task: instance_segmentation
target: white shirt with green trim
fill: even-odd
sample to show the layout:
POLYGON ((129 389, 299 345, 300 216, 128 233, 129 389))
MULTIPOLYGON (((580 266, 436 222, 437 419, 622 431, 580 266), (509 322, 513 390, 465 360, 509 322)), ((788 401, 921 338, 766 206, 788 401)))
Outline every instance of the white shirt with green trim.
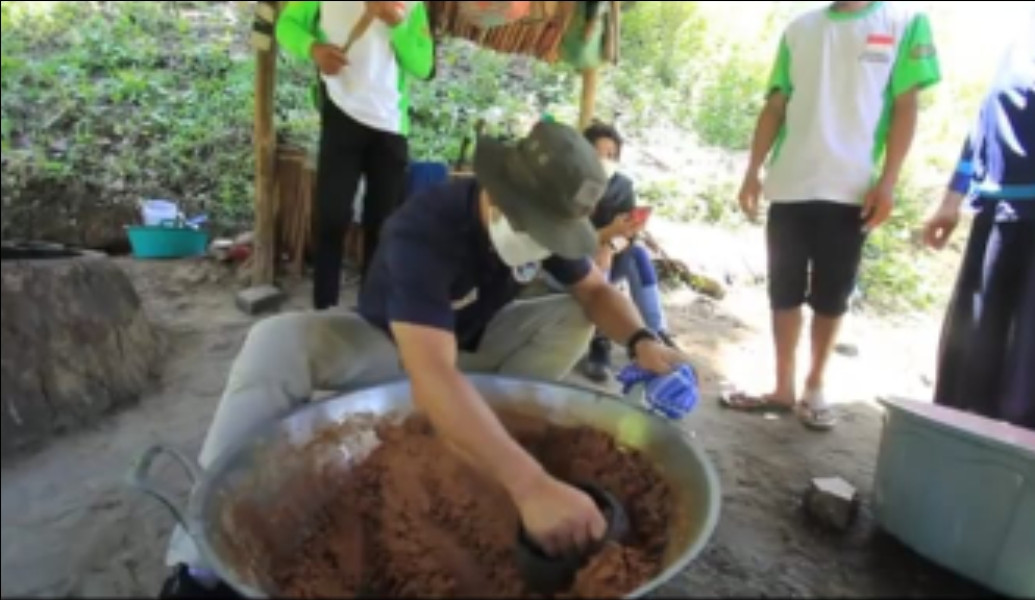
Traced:
MULTIPOLYGON (((326 84, 328 96, 343 112, 359 122, 371 128, 392 133, 403 133, 404 116, 401 111, 403 104, 402 75, 391 44, 391 28, 379 19, 374 19, 365 34, 356 41, 348 53, 348 65, 334 76, 321 75, 326 84)), ((322 3, 320 14, 320 28, 326 33, 328 42, 342 47, 365 10, 365 2, 337 1, 322 3)), ((414 2, 405 2, 407 12, 413 11, 414 2)))
POLYGON ((884 154, 894 99, 904 92, 933 85, 941 78, 929 24, 924 15, 894 3, 874 2, 859 12, 841 12, 828 8, 810 12, 797 19, 785 30, 767 92, 781 91, 789 96, 784 125, 776 143, 764 185, 764 195, 772 202, 829 201, 853 205, 860 205, 875 176, 884 154))

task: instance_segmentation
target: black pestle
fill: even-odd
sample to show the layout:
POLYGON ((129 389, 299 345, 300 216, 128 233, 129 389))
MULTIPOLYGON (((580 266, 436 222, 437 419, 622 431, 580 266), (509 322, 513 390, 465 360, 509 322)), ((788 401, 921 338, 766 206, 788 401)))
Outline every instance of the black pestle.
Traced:
POLYGON ((623 506, 612 494, 594 484, 576 484, 575 486, 589 495, 596 503, 607 521, 607 527, 603 538, 592 545, 581 555, 572 555, 560 557, 552 557, 546 554, 528 535, 523 527, 519 527, 516 548, 516 552, 519 571, 526 585, 531 592, 541 594, 553 594, 570 588, 577 572, 585 564, 587 559, 600 550, 609 541, 621 542, 629 532, 628 516, 623 506))

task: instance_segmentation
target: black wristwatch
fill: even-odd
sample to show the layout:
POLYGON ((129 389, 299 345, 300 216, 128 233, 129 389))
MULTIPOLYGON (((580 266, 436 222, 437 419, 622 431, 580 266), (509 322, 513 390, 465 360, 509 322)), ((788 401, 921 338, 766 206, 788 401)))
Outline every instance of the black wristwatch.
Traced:
POLYGON ((641 328, 631 336, 626 345, 629 358, 632 360, 636 360, 636 346, 641 342, 648 339, 656 342, 660 340, 657 334, 648 328, 641 328))

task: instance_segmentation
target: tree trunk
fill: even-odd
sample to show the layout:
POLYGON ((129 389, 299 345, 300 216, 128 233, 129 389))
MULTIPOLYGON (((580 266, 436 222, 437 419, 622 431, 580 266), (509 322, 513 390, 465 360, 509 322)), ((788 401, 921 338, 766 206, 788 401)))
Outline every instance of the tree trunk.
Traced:
POLYGON ((160 352, 160 340, 143 311, 141 302, 126 274, 102 254, 73 252, 59 247, 14 247, 4 244, 2 262, 2 297, 0 303, 0 327, 2 383, 2 457, 36 446, 56 434, 82 428, 112 410, 136 402, 151 376, 160 352))

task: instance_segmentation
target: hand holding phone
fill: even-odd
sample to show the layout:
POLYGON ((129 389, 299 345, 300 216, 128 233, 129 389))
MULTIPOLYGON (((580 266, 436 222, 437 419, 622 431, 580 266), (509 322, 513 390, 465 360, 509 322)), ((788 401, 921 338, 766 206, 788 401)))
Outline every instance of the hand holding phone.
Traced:
POLYGON ((652 212, 652 208, 648 206, 634 207, 630 213, 632 221, 637 224, 640 225, 646 224, 652 212))
POLYGON ((644 228, 651 212, 650 207, 636 207, 627 212, 616 215, 611 223, 607 228, 606 239, 621 238, 631 239, 640 233, 644 228))

